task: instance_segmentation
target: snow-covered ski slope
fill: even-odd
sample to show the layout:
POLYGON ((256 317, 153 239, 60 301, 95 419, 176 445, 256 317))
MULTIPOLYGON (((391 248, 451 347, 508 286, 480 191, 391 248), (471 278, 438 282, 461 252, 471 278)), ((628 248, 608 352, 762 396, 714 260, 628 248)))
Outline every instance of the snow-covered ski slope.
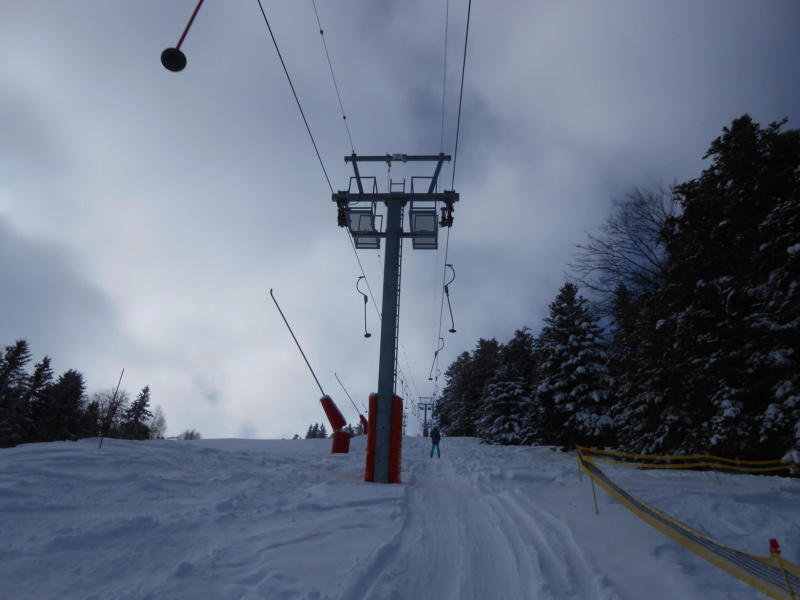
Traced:
MULTIPOLYGON (((330 455, 331 440, 222 440, 137 442, 109 440, 98 450, 98 440, 31 445, 0 451, 0 600, 242 599, 507 600, 522 599, 593 600, 756 599, 764 595, 699 558, 643 522, 598 489, 600 515, 596 517, 589 479, 580 480, 576 457, 546 448, 485 446, 472 439, 442 439, 442 459, 428 458, 429 441, 421 438, 404 439, 403 486, 362 483, 365 437, 354 438, 349 455, 330 455)), ((800 480, 738 475, 691 472, 639 471, 609 467, 606 472, 631 492, 726 545, 767 556, 770 537, 780 540, 786 560, 800 561, 800 480)))

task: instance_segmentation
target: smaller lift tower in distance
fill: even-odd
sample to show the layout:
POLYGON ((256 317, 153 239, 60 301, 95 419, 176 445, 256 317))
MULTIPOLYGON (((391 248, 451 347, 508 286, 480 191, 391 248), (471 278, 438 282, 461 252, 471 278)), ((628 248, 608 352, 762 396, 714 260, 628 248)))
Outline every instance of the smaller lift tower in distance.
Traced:
POLYGON ((438 179, 444 162, 452 158, 444 154, 417 156, 399 154, 378 156, 359 156, 354 153, 345 157, 345 162, 352 164, 354 173, 348 190, 333 194, 332 199, 337 204, 339 227, 349 227, 356 249, 380 249, 381 239, 385 240, 380 351, 377 395, 374 409, 372 399, 370 404, 367 465, 364 480, 380 483, 399 483, 400 446, 402 437, 402 418, 392 418, 395 396, 402 239, 411 237, 413 249, 438 249, 438 227, 452 227, 454 204, 459 198, 453 190, 437 192, 438 179), (392 162, 431 162, 436 164, 433 176, 412 176, 407 190, 405 180, 399 183, 389 182, 390 189, 385 193, 378 193, 377 178, 360 175, 359 164, 368 162, 382 162, 391 167, 392 162), (378 212, 379 205, 385 206, 386 228, 382 228, 384 215, 378 212), (408 215, 408 229, 404 228, 406 208, 408 215))
POLYGON ((424 410, 423 427, 423 437, 429 437, 429 429, 428 414, 428 410, 432 411, 433 405, 433 397, 420 397, 420 401, 417 406, 419 410, 424 410))

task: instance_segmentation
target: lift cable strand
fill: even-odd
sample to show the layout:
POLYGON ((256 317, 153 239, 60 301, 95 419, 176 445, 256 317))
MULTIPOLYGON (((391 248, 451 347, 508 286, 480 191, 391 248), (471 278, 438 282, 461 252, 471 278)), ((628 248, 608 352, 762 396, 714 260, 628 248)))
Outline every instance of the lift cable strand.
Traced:
POLYGON ((446 7, 444 46, 444 59, 442 95, 442 111, 441 125, 440 148, 440 153, 444 153, 444 137, 445 115, 446 84, 447 66, 448 33, 449 23, 449 0, 447 0, 446 7))
POLYGON ((262 4, 261 0, 257 0, 263 17, 285 73, 300 112, 315 150, 320 164, 332 194, 334 191, 323 162, 318 148, 312 134, 307 120, 294 87, 292 81, 272 30, 262 4))
POLYGON ((472 0, 469 0, 467 18, 465 38, 462 67, 460 92, 455 145, 453 156, 453 167, 451 189, 454 189, 459 136, 462 107, 464 80, 466 62, 467 48, 472 0))
MULTIPOLYGON (((468 7, 464 47, 458 109, 456 133, 455 145, 453 155, 453 165, 451 185, 451 189, 455 189, 455 181, 458 150, 458 145, 460 133, 460 125, 462 110, 466 61, 471 13, 471 8, 472 0, 469 0, 468 7)), ((445 294, 442 294, 441 299, 439 321, 439 337, 441 337, 445 294)), ((448 228, 445 249, 445 265, 448 261, 450 228, 448 228)), ((438 364, 439 356, 439 352, 437 351, 434 356, 434 365, 438 364)), ((443 286, 446 279, 446 266, 443 270, 443 286)), ((436 380, 438 384, 438 368, 436 380)))
POLYGON ((312 0, 312 2, 319 27, 320 34, 322 39, 333 82, 339 103, 344 123, 351 147, 351 151, 355 154, 354 146, 348 124, 346 115, 332 65, 332 63, 325 39, 324 32, 320 20, 316 5, 315 0, 312 0))
MULTIPOLYGON (((447 70, 448 31, 449 29, 449 0, 447 0, 446 5, 444 47, 443 74, 442 93, 441 127, 440 142, 440 153, 444 153, 445 108, 446 92, 447 70)), ((436 327, 436 305, 438 289, 436 282, 438 272, 434 274, 434 287, 433 310, 433 326, 436 327)), ((440 250, 437 243, 436 254, 436 264, 438 265, 440 250)))

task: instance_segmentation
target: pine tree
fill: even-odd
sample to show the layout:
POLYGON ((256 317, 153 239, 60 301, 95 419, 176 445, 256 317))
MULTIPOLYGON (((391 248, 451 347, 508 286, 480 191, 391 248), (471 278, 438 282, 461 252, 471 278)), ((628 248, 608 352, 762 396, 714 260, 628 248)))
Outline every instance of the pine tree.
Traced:
POLYGON ((86 402, 80 418, 79 431, 79 438, 85 438, 100 437, 102 434, 102 422, 101 409, 99 403, 95 400, 91 400, 86 402))
POLYGON ((534 382, 537 368, 535 350, 535 339, 527 326, 516 331, 511 340, 500 347, 500 366, 498 373, 504 369, 510 376, 522 378, 529 389, 534 382))
POLYGON ((674 346, 685 390, 684 408, 692 420, 684 446, 689 451, 709 451, 739 456, 775 455, 799 440, 795 428, 800 420, 798 377, 800 349, 800 327, 796 287, 800 272, 797 254, 800 242, 800 131, 780 131, 785 121, 762 128, 746 115, 736 120, 714 141, 705 157, 713 162, 698 178, 675 188, 683 210, 668 246, 673 261, 667 289, 675 338, 674 346))
POLYGON ((565 283, 550 306, 550 314, 539 337, 540 369, 541 380, 535 391, 532 413, 533 424, 539 430, 542 442, 570 447, 576 443, 594 445, 607 443, 610 433, 611 419, 607 416, 612 382, 607 366, 608 356, 596 318, 590 314, 586 300, 580 296, 575 284, 565 283))
POLYGON ((518 445, 524 442, 526 423, 526 416, 530 408, 531 401, 526 392, 526 383, 523 378, 510 376, 511 369, 501 369, 496 382, 488 384, 480 417, 476 426, 476 433, 485 443, 508 445, 518 445))
POLYGON ((4 353, 0 357, 0 447, 8 447, 13 446, 21 442, 25 433, 26 409, 24 402, 25 391, 28 385, 29 377, 24 369, 32 357, 26 340, 19 340, 12 346, 7 346, 4 353))
POLYGON ((754 298, 757 308, 749 322, 755 331, 771 335, 753 336, 753 354, 757 361, 765 363, 770 375, 767 406, 762 405, 754 416, 759 445, 763 445, 765 454, 775 456, 791 446, 800 450, 800 378, 798 338, 800 334, 800 294, 798 288, 800 269, 800 205, 797 199, 800 195, 796 190, 793 201, 789 198, 780 200, 768 218, 762 222, 762 228, 772 231, 766 234, 772 241, 761 247, 761 260, 769 274, 770 286, 766 289, 760 286, 751 286, 749 292, 754 298))
POLYGON ((309 427, 309 429, 306 435, 306 439, 320 439, 328 437, 327 430, 324 424, 316 423, 309 427))
POLYGON ((42 424, 42 441, 74 440, 79 439, 81 418, 83 409, 85 386, 82 374, 74 370, 68 370, 51 386, 46 416, 42 424))
POLYGON ((435 404, 431 416, 438 421, 441 431, 449 436, 460 436, 469 435, 473 419, 468 410, 467 401, 468 374, 472 366, 472 358, 468 352, 462 352, 445 371, 445 385, 441 396, 435 404))
POLYGON ((663 421, 665 415, 662 410, 670 382, 659 377, 663 371, 669 351, 667 347, 669 340, 661 326, 653 298, 655 293, 648 291, 635 297, 624 284, 619 284, 610 303, 610 370, 614 377, 614 402, 609 411, 609 416, 614 420, 615 444, 622 449, 631 452, 656 452, 652 445, 656 430, 663 421))
POLYGON ((628 354, 616 354, 621 349, 616 345, 626 343, 615 336, 612 340, 613 355, 612 370, 615 376, 615 401, 608 414, 613 418, 616 443, 621 450, 644 454, 667 454, 677 452, 692 423, 684 408, 685 385, 681 376, 680 357, 673 346, 674 336, 674 322, 663 317, 664 311, 659 302, 660 294, 646 294, 638 305, 639 313, 630 332, 632 336, 628 354))
POLYGON ((26 419, 23 428, 23 441, 30 443, 39 441, 38 426, 44 421, 49 403, 49 396, 53 382, 53 372, 50 365, 52 360, 47 355, 41 361, 35 365, 33 375, 29 378, 23 401, 25 408, 26 419))
POLYGON ((477 432, 477 424, 480 419, 485 389, 487 385, 495 376, 501 364, 501 345, 494 339, 486 339, 480 338, 471 356, 468 369, 462 374, 463 379, 459 388, 460 395, 457 414, 456 434, 445 431, 446 435, 452 435, 475 436, 477 432))
POLYGON ((130 406, 125 412, 123 423, 124 438, 134 440, 145 440, 150 438, 150 433, 149 422, 152 417, 152 413, 148 410, 150 399, 150 391, 149 386, 145 386, 130 406))

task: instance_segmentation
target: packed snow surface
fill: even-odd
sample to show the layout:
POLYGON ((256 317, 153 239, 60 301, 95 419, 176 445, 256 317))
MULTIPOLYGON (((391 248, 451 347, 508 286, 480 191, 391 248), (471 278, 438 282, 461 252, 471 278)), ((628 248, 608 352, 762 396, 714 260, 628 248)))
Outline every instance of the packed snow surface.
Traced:
MULTIPOLYGON (((651 528, 598 488, 599 517, 595 512, 591 482, 580 475, 575 455, 540 447, 483 446, 473 439, 442 439, 442 459, 429 458, 429 439, 404 438, 402 486, 363 483, 365 437, 357 437, 348 455, 331 455, 331 440, 106 441, 98 450, 98 440, 29 445, 0 451, 0 597, 4 600, 216 599, 458 600, 523 599, 593 600, 756 599, 764 596, 651 528)), ((748 552, 768 556, 769 538, 778 538, 786 559, 796 563, 800 557, 800 480, 702 472, 637 471, 611 467, 605 471, 632 493, 721 542, 748 552)))

